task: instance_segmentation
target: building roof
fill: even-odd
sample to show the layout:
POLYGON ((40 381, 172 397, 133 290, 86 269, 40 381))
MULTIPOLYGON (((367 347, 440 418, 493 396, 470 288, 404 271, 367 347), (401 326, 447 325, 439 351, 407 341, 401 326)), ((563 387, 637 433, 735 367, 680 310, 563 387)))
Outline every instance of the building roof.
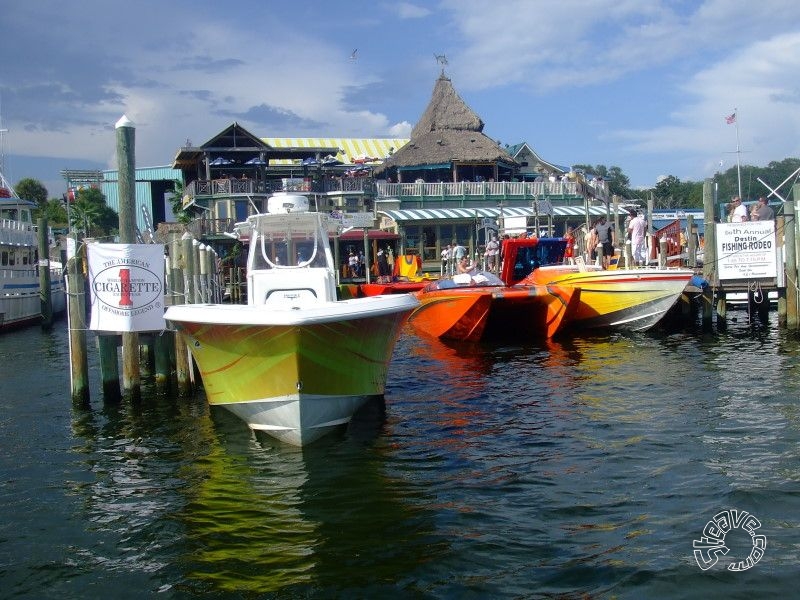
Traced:
POLYGON ((526 141, 512 145, 507 145, 506 150, 513 158, 518 159, 520 155, 524 155, 525 150, 535 158, 537 162, 553 171, 561 173, 566 173, 570 171, 570 167, 559 165, 545 160, 540 157, 526 141))
POLYGON ((223 166, 229 168, 246 165, 248 161, 286 159, 302 159, 314 156, 314 150, 309 150, 304 152, 293 148, 274 148, 257 137, 236 122, 234 122, 220 132, 198 147, 187 145, 178 150, 172 165, 174 169, 194 169, 205 157, 212 161, 211 166, 223 166))
POLYGON ((402 167, 459 163, 502 163, 513 166, 518 163, 494 141, 482 133, 484 122, 464 102, 454 90, 451 80, 442 73, 435 84, 431 99, 421 118, 412 131, 410 142, 392 155, 377 171, 382 171, 391 167, 402 167))
MULTIPOLYGON (((269 137, 260 139, 272 148, 299 148, 318 149, 323 158, 329 154, 333 156, 340 162, 344 164, 356 164, 363 159, 368 158, 378 159, 382 161, 407 144, 409 138, 275 138, 269 137)), ((272 160, 270 164, 292 164, 291 160, 272 160)))

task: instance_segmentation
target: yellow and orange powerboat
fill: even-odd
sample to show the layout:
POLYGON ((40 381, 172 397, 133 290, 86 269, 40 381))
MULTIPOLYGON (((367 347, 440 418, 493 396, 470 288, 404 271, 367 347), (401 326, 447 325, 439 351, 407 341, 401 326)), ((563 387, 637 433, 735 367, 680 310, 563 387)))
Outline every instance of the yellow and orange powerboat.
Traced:
POLYGON ((643 331, 654 327, 677 301, 695 274, 690 269, 662 269, 652 268, 604 270, 598 267, 573 265, 551 265, 537 267, 521 281, 521 285, 543 285, 575 288, 580 290, 580 300, 576 309, 568 318, 569 325, 578 328, 618 328, 643 331))

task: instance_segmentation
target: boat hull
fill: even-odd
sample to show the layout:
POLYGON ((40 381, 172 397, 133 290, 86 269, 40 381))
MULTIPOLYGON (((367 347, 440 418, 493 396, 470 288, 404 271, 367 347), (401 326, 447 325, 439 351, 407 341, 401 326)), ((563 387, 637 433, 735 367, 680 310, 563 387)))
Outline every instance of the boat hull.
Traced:
POLYGON ((420 306, 412 312, 409 321, 417 332, 444 339, 475 342, 487 339, 499 339, 512 337, 531 338, 550 338, 558 331, 565 317, 576 307, 579 293, 575 288, 563 288, 559 286, 527 286, 523 287, 471 287, 429 290, 424 290, 416 294, 420 301, 420 306))
POLYGON ((397 295, 327 303, 300 311, 233 305, 186 305, 168 308, 165 318, 173 324, 187 344, 199 368, 209 404, 224 407, 243 419, 252 429, 264 431, 289 444, 300 446, 311 443, 332 429, 347 422, 368 397, 384 394, 388 364, 401 327, 417 302, 412 296, 397 295))
POLYGON ((568 325, 578 328, 617 328, 639 331, 645 331, 656 325, 679 298, 694 274, 690 269, 655 269, 599 270, 580 271, 576 268, 557 266, 537 268, 523 281, 527 283, 554 284, 561 286, 572 286, 580 289, 580 301, 576 310, 569 316, 568 325))
POLYGON ((360 296, 372 296, 390 294, 396 294, 409 293, 419 291, 431 282, 422 280, 421 281, 409 282, 368 283, 358 285, 360 296))
MULTIPOLYGON (((42 304, 39 279, 35 268, 26 270, 19 270, 5 269, 0 275, 0 331, 13 329, 42 322, 42 304)), ((64 278, 60 271, 52 270, 51 275, 50 295, 53 316, 64 313, 66 309, 66 295, 64 278)))

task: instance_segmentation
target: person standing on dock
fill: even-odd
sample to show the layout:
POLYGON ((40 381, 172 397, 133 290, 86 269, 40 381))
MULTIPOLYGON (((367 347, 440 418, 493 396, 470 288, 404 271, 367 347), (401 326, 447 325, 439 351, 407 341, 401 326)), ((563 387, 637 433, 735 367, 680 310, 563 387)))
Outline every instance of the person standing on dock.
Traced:
POLYGON ((603 215, 595 226, 597 234, 598 246, 598 255, 601 256, 602 266, 603 269, 608 269, 610 261, 610 257, 614 255, 614 250, 612 238, 613 224, 607 222, 606 218, 603 215))
POLYGON ((574 257, 575 239, 573 227, 568 225, 565 232, 564 238, 566 241, 564 256, 564 264, 574 264, 574 257))
POLYGON ((731 222, 745 222, 749 220, 747 210, 745 206, 743 205, 740 197, 736 196, 731 201, 732 209, 731 222))
POLYGON ((645 265, 645 241, 646 223, 643 215, 634 210, 630 210, 631 219, 628 226, 628 230, 630 234, 632 255, 636 267, 645 265))
POLYGON ((487 243, 485 255, 486 255, 486 262, 487 270, 493 273, 497 273, 497 270, 499 251, 500 246, 496 236, 492 236, 491 240, 487 243))
POLYGON ((598 245, 597 232, 595 228, 596 223, 592 223, 586 232, 585 237, 585 247, 587 255, 584 259, 589 263, 595 263, 597 256, 596 250, 598 245))
POLYGON ((768 204, 766 198, 762 196, 758 200, 752 214, 751 220, 758 221, 768 221, 774 219, 774 211, 768 204))

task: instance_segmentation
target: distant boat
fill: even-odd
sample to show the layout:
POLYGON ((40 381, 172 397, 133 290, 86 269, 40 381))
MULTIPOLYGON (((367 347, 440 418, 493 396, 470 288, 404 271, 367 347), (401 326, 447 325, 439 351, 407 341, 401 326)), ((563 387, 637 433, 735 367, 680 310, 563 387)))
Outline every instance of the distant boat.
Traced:
POLYGON ((38 232, 32 217, 36 203, 16 197, 12 187, 0 172, 0 330, 10 329, 41 322, 42 314, 42 300, 40 291, 39 268, 48 268, 50 272, 50 293, 53 315, 63 313, 66 309, 66 297, 65 282, 60 262, 50 261, 48 257, 38 257, 38 232))
POLYGON ((209 404, 222 406, 243 419, 253 429, 262 431, 292 445, 304 446, 348 421, 369 396, 383 395, 388 366, 401 327, 418 302, 413 295, 390 295, 337 300, 336 269, 330 247, 327 215, 309 211, 306 196, 279 192, 268 199, 268 212, 251 216, 236 227, 240 238, 250 238, 247 271, 248 304, 189 304, 169 307, 164 315, 185 340, 201 372, 209 404))

